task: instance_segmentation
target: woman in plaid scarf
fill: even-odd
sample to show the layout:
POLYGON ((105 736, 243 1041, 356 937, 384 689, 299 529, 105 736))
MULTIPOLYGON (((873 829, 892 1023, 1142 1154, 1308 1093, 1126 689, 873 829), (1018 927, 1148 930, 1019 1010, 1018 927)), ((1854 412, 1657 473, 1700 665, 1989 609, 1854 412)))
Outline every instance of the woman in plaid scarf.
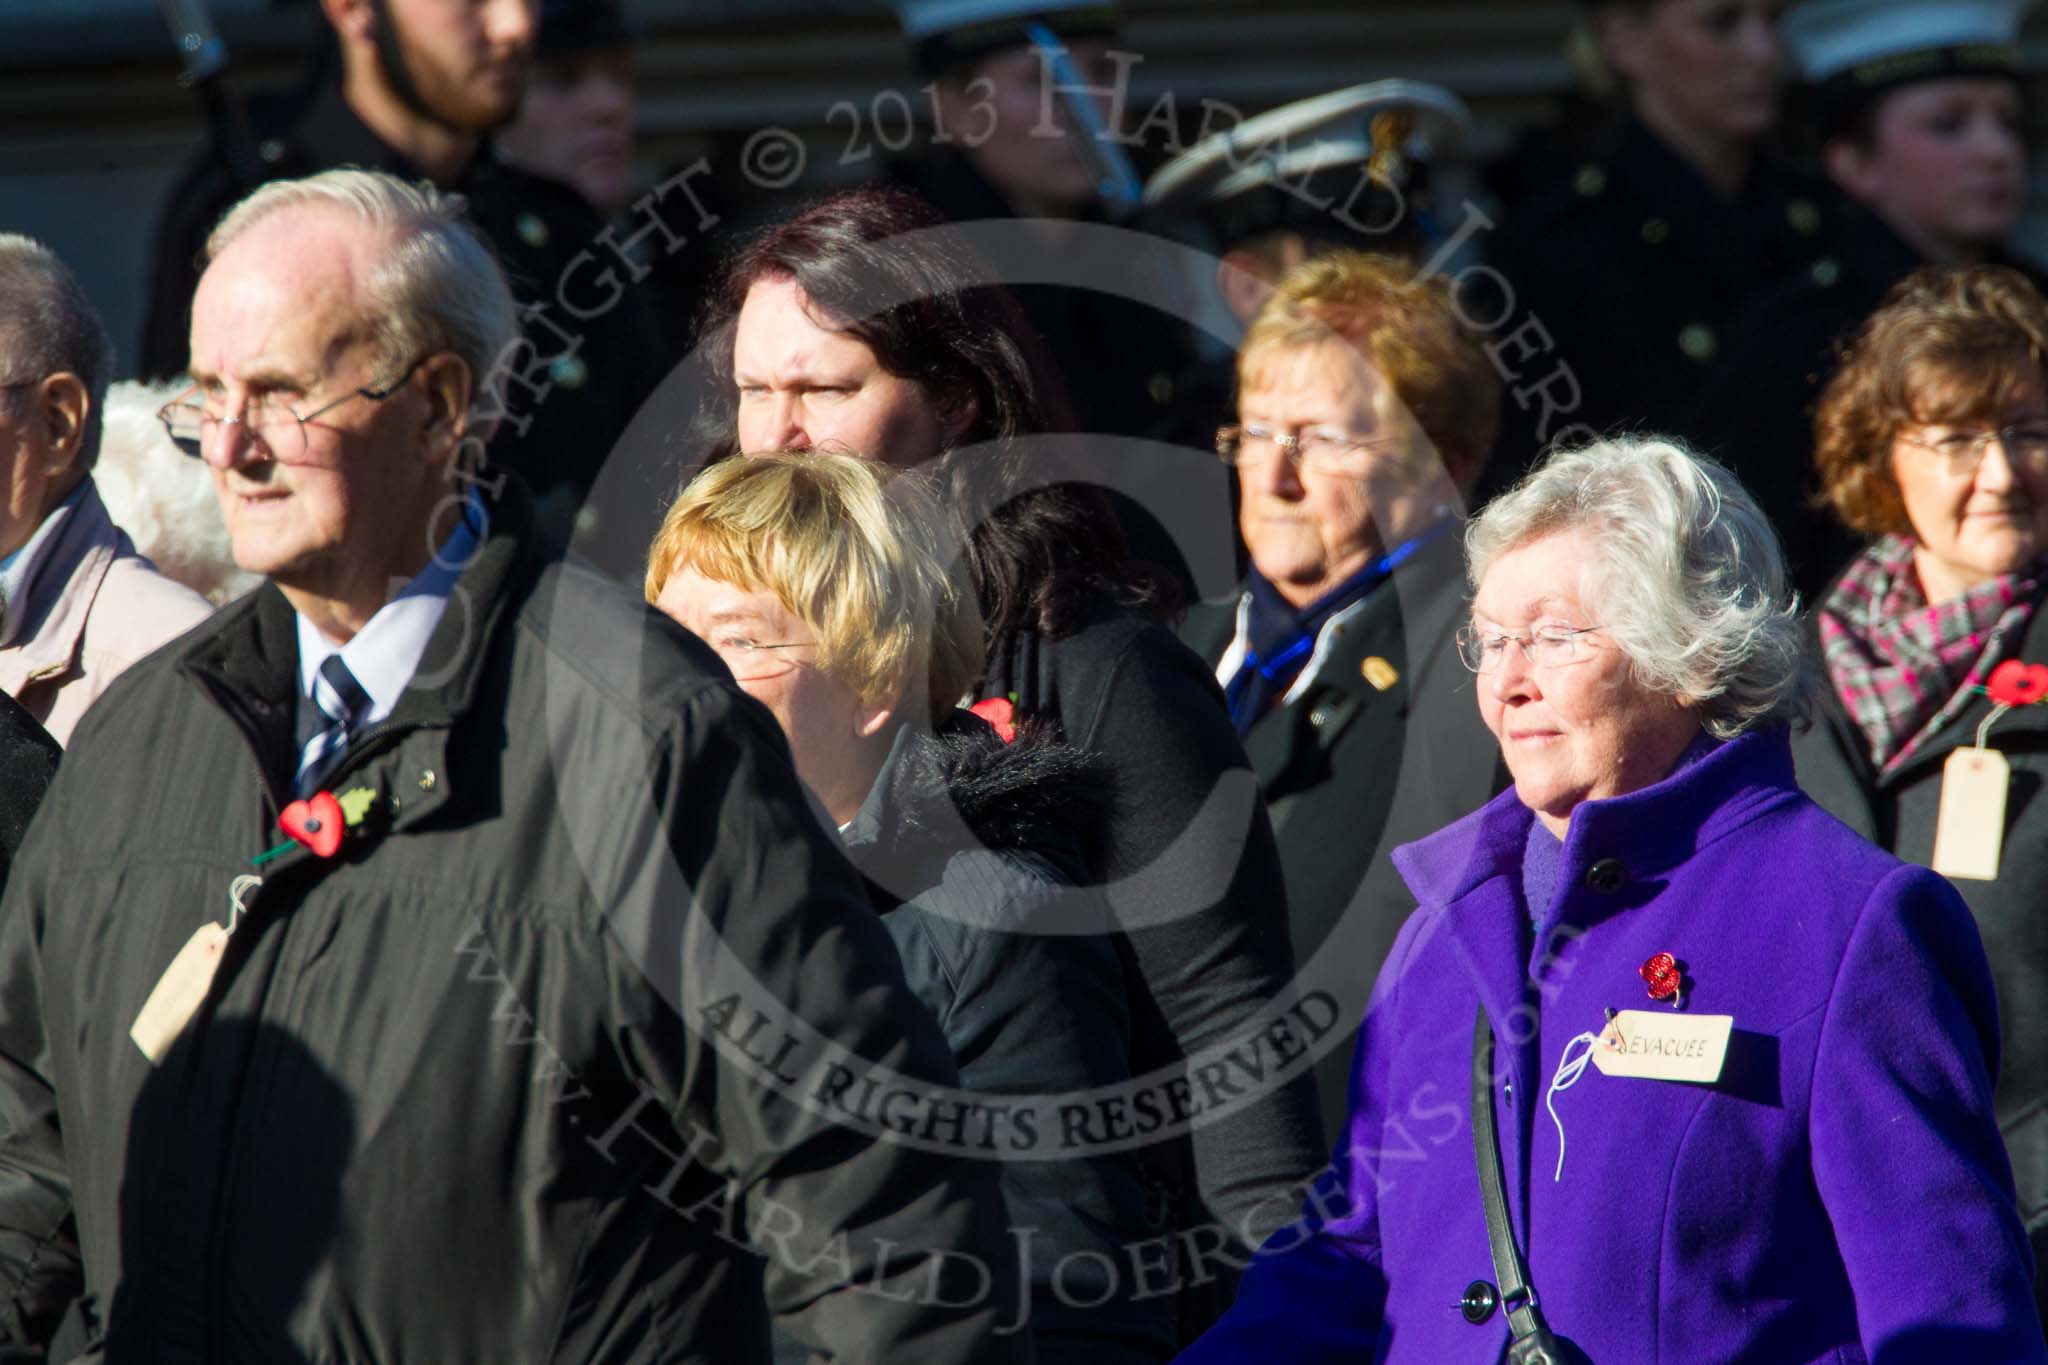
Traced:
MULTIPOLYGON (((1816 459, 1825 497, 1849 528, 1874 538, 1825 595, 1814 613, 1827 684, 1816 723, 1796 748, 1801 782, 1815 799, 1860 832, 1905 860, 1931 865, 1947 761, 1958 749, 1974 745, 1993 707, 1984 685, 2001 662, 2048 663, 2048 451, 2048 303, 2023 275, 2005 267, 1925 268, 1902 282, 1864 326, 1818 406, 1816 459)), ((2048 872, 2048 705, 2023 705, 2001 714, 1981 738, 2010 762, 2002 849, 1995 879, 1956 878, 1977 919, 1996 980, 2005 1054, 1995 1098, 2038 1266, 2048 1264, 2048 916, 2040 913, 2048 872)), ((1958 808, 1950 820, 1992 818, 1958 808)))

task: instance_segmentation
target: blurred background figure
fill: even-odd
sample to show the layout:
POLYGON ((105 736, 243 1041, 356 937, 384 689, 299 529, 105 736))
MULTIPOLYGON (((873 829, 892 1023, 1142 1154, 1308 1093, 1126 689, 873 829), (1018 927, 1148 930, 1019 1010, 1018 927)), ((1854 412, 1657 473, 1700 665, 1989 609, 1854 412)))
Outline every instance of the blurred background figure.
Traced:
POLYGON ((1819 403, 1815 458, 1835 514, 1869 543, 1818 605, 1816 620, 1827 680, 1817 722, 1796 745, 1801 786, 1858 832, 1913 864, 1934 865, 1941 820, 2000 821, 1995 809, 1941 816, 1943 791, 1959 753, 1984 740, 2005 758, 2003 847, 1992 877, 1957 876, 1954 883, 1976 915, 1996 982, 2003 1046, 1996 1101, 2039 1271, 2048 1265, 2048 922, 2040 912, 2048 875, 2048 705, 2017 706, 1982 732, 1993 705, 1983 687, 2000 663, 2048 664, 2048 384, 2048 303, 2026 278, 2008 267, 1926 267, 1906 279, 1861 330, 1819 403))
POLYGON ((113 350, 100 319, 66 265, 51 250, 25 237, 0 233, 0 690, 19 701, 59 743, 66 743, 91 704, 126 668, 210 615, 210 603, 159 573, 109 515, 92 476, 102 445, 113 350))
MULTIPOLYGON (((1209 669, 1165 627, 1176 599, 1159 575, 1134 561, 1106 499, 1072 474, 1088 443, 1051 434, 1063 423, 1057 385, 1017 303, 933 209, 902 189, 864 188, 835 195, 761 234, 732 260, 703 343, 730 385, 723 451, 827 450, 883 456, 906 467, 929 467, 965 557, 985 626, 985 668, 971 694, 984 709, 1011 723, 1035 722, 1108 762, 1117 795, 1106 830, 1110 898, 1125 927, 1117 942, 1133 1019, 1133 1069, 1183 1071, 1187 1059, 1225 1040, 1244 1041, 1249 1022, 1286 990, 1294 971, 1281 872, 1267 815, 1209 669)), ((1247 1252, 1260 1236, 1245 1221, 1259 1210, 1285 1215, 1285 1192, 1327 1158, 1308 1074, 1203 1101, 1212 1118, 1145 1148, 1146 1177, 1168 1228, 1225 1230, 1232 1246, 1247 1252)), ((1182 1337, 1199 1330, 1229 1296, 1225 1276, 1186 1281, 1177 1306, 1182 1337)))
MULTIPOLYGON (((1056 275, 1059 257, 1073 249, 1071 223, 1127 223, 1139 210, 1142 181, 1109 122, 1118 112, 1131 124, 1143 110, 1118 107, 1117 88, 1126 87, 1139 56, 1118 51, 1119 25, 1114 5, 1088 0, 899 0, 897 10, 919 74, 934 83, 936 130, 929 150, 893 163, 888 178, 915 191, 955 223, 1012 218, 1030 222, 1037 255, 1056 275)), ((1080 431, 1153 436, 1170 429, 1175 412, 1177 378, 1186 364, 1178 330, 1158 312, 1121 298, 1085 289, 1019 283, 1012 290, 1057 363, 1080 431)), ((1149 268, 1137 252, 1126 253, 1122 273, 1149 268)), ((1030 275, 1006 269, 1006 277, 1023 282, 1030 275)))
POLYGON ((1352 1059, 1351 1041, 1382 960, 1415 902, 1386 859, 1390 850, 1474 811, 1505 784, 1497 749, 1473 707, 1471 675, 1457 663, 1455 636, 1463 616, 1463 495, 1493 444, 1502 385, 1475 336, 1460 324, 1444 278, 1416 279, 1412 261, 1346 250, 1327 253, 1288 272, 1251 325, 1239 360, 1239 420, 1218 434, 1218 449, 1243 486, 1239 525, 1253 566, 1238 595, 1191 611, 1182 635, 1214 668, 1270 810, 1279 845, 1296 957, 1305 964, 1326 950, 1344 965, 1336 974, 1340 1030, 1317 1068, 1327 1133, 1342 1132, 1352 1059))
MULTIPOLYGON (((332 59, 316 62, 310 89, 252 112, 266 179, 298 177, 341 165, 381 170, 462 193, 470 219, 493 246, 518 291, 528 349, 509 353, 508 417, 491 443, 489 475, 508 468, 525 479, 540 501, 544 532, 563 537, 617 437, 663 373, 665 351, 648 297, 628 288, 603 308, 601 282, 594 281, 605 223, 578 192, 553 179, 508 166, 495 151, 490 134, 516 116, 528 82, 539 14, 535 0, 319 0, 332 59)), ((203 151, 163 201, 140 370, 149 379, 173 378, 187 368, 187 324, 205 238, 226 208, 246 191, 218 142, 203 151)))
MULTIPOLYGON (((1786 53, 1775 23, 1782 0, 1584 0, 1591 47, 1616 91, 1618 122, 1599 152, 1501 224, 1495 259, 1514 285, 1519 306, 1540 322, 1578 382, 1580 405, 1562 419, 1603 433, 1616 429, 1675 430, 1712 364, 1724 354, 1726 330, 1744 299, 1770 282, 1805 269, 1827 248, 1826 195, 1771 157, 1764 148, 1778 121, 1786 53)), ((1541 407, 1526 414, 1511 409, 1503 432, 1501 462, 1481 496, 1516 478, 1557 428, 1538 429, 1541 407)))
MULTIPOLYGON (((1104 762, 1029 725, 1003 733, 955 704, 981 674, 983 638, 971 587, 944 545, 945 519, 911 476, 849 455, 811 452, 728 459, 699 474, 673 506, 648 555, 646 597, 720 653, 742 688, 772 711, 789 741, 797 769, 838 831, 902 957, 906 978, 953 1048, 963 1087, 996 1095, 1071 1096, 1130 1082, 1133 1026, 1107 906, 1097 889, 1103 879, 1113 778, 1104 762)), ((1042 1360, 1088 1365, 1143 1365, 1168 1359, 1175 1347, 1173 1301, 1122 1270, 1128 1248, 1161 1236, 1136 1152, 1066 1152, 1056 1161, 1033 1149, 1051 1134, 1023 1134, 987 1111, 964 1116, 961 1130, 998 1167, 1011 1225, 1028 1244, 1032 1334, 1042 1360)))
POLYGON ((1237 349, 1217 339, 1218 332, 1240 338, 1283 274, 1315 256, 1342 248, 1425 258, 1442 230, 1430 191, 1429 168, 1434 156, 1451 148, 1470 121, 1469 109, 1450 91, 1424 82, 1378 80, 1285 105, 1203 140, 1162 167, 1144 185, 1149 227, 1169 233, 1216 260, 1212 281, 1202 280, 1213 327, 1194 336, 1188 368, 1174 388, 1180 413, 1168 439, 1203 450, 1235 413, 1237 349))
POLYGON ((1700 388, 1683 426, 1706 450, 1726 460, 1758 497, 1785 537, 1801 593, 1812 601, 1856 549, 1821 507, 1813 479, 1813 405, 1842 347, 1897 283, 1923 263, 2009 262, 2042 279, 2036 268, 2011 256, 2008 242, 2026 205, 2026 176, 2019 26, 2035 0, 1808 0, 1788 10, 1782 24, 1811 90, 1821 123, 1823 168, 1848 201, 1836 239, 1805 271, 1748 300, 1717 372, 1700 388))
POLYGON ((635 116, 630 34, 616 0, 544 0, 532 72, 516 117, 498 133, 497 144, 508 160, 528 170, 571 185, 606 219, 623 213, 634 191, 633 137, 635 116))
POLYGON ((234 562, 231 543, 207 465, 186 455, 171 439, 158 413, 187 387, 178 382, 153 385, 130 381, 109 386, 100 454, 92 476, 111 517, 160 572, 219 606, 261 585, 262 576, 240 569, 234 562))

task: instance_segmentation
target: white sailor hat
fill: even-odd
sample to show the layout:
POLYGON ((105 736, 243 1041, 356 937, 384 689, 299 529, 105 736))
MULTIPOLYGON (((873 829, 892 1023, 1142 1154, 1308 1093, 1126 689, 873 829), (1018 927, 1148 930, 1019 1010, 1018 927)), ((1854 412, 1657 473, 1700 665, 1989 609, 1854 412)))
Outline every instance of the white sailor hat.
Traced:
POLYGON ((1833 124, 1872 97, 1912 82, 1964 75, 2018 75, 2020 70, 2019 29, 2034 0, 1806 0, 1788 10, 1781 21, 1783 34, 1808 81, 1819 89, 1825 117, 1833 124))
POLYGON ((1416 225, 1392 223, 1384 206, 1366 208, 1356 192, 1369 184, 1392 203, 1392 214, 1403 215, 1406 195, 1417 186, 1431 160, 1457 142, 1471 122, 1469 110, 1457 96, 1440 86, 1406 79, 1387 79, 1361 84, 1277 108, 1209 137, 1160 168, 1145 185, 1144 202, 1151 209, 1203 218, 1225 248, 1276 228, 1293 228, 1317 237, 1344 238, 1336 224, 1358 232, 1363 221, 1370 235, 1408 236, 1416 225))
POLYGON ((1040 23, 1064 40, 1109 36, 1117 30, 1114 6, 1104 0, 898 0, 896 7, 901 26, 921 68, 930 74, 941 74, 994 53, 1028 43, 1030 26, 1040 23))

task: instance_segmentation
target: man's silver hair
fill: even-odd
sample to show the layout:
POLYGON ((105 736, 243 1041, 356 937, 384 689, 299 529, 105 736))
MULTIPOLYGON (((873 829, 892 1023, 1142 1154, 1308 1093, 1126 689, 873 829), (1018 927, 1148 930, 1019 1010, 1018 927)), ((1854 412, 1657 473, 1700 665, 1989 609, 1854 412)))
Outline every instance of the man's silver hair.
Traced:
POLYGON ((37 241, 21 235, 0 233, 0 384, 24 386, 7 391, 7 400, 18 404, 26 385, 66 371, 77 376, 88 392, 90 400, 77 466, 89 470, 98 456, 103 427, 103 407, 116 359, 104 325, 71 271, 55 253, 37 241))
POLYGON ((1752 497, 1725 467, 1667 438, 1612 438, 1555 452, 1519 484, 1489 504, 1467 529, 1468 576, 1476 589, 1500 555, 1552 532, 1585 529, 1596 549, 1579 585, 1595 620, 1629 657, 1637 681, 1656 693, 1688 699, 1709 733, 1723 739, 1801 715, 1808 695, 1803 632, 1778 536, 1752 497))
POLYGON ((303 178, 265 183, 229 210, 207 239, 207 259, 216 260, 234 241, 278 213, 302 207, 323 207, 347 213, 386 237, 387 243, 367 282, 365 301, 380 359, 393 373, 379 376, 379 383, 395 379, 399 369, 424 355, 445 351, 465 359, 472 373, 471 416, 499 415, 500 359, 518 336, 518 312, 493 251, 464 219, 465 199, 382 172, 339 168, 303 178))

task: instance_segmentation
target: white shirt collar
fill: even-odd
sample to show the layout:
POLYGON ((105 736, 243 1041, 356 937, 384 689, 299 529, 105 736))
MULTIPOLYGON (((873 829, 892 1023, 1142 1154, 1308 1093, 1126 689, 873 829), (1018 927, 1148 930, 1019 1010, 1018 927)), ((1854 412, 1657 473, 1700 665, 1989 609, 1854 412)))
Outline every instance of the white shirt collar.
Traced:
MULTIPOLYGON (((1314 685, 1339 636, 1376 596, 1376 590, 1365 597, 1331 616, 1319 631, 1310 657, 1295 680, 1280 700, 1279 705, 1291 705, 1314 685)), ((1227 687, 1241 668, 1248 646, 1248 629, 1251 598, 1248 592, 1241 595, 1238 604, 1234 636, 1218 662, 1215 672, 1219 685, 1227 687)))
POLYGON ((346 644, 337 646, 301 615, 297 618, 301 696, 311 696, 318 670, 328 657, 338 654, 372 701, 363 723, 376 723, 388 717, 398 704, 447 605, 457 579, 474 556, 489 518, 479 494, 473 490, 464 505, 460 522, 431 561, 367 622, 346 644))

